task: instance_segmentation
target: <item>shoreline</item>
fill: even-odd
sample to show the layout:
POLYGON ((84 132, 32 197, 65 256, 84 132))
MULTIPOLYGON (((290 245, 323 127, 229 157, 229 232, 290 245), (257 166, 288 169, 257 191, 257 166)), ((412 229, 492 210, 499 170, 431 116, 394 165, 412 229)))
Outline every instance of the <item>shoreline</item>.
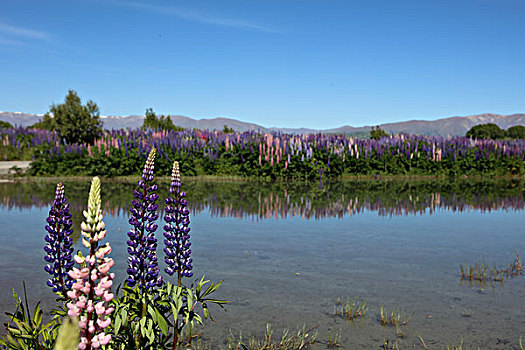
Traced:
MULTIPOLYGON (((469 176, 465 175, 457 176, 431 175, 390 175, 345 175, 340 177, 323 179, 323 182, 354 181, 457 181, 476 180, 474 181, 489 180, 521 181, 525 179, 525 175, 521 176, 515 176, 509 175, 501 176, 489 176, 475 175, 469 176)), ((13 182, 35 182, 78 181, 91 180, 94 176, 98 176, 105 181, 114 182, 136 182, 140 177, 140 175, 133 175, 110 177, 106 177, 102 175, 80 175, 52 176, 33 176, 19 175, 4 173, 0 171, 0 183, 13 182)), ((269 179, 254 177, 231 176, 215 175, 200 175, 196 176, 181 176, 181 178, 187 181, 228 182, 253 182, 276 183, 318 183, 320 180, 290 179, 269 179)), ((170 182, 170 176, 157 176, 156 179, 161 182, 170 182)))
MULTIPOLYGON (((10 182, 61 181, 61 180, 70 181, 79 180, 77 181, 90 180, 95 176, 98 176, 106 181, 117 182, 124 182, 137 181, 141 175, 131 175, 111 177, 106 177, 103 175, 72 175, 58 176, 54 175, 46 176, 32 176, 23 174, 30 167, 31 161, 0 161, 0 183, 10 182)), ((525 180, 525 175, 467 175, 447 176, 442 174, 432 175, 408 174, 390 174, 360 175, 342 174, 344 175, 332 178, 323 178, 322 181, 334 182, 337 181, 445 181, 480 180, 484 179, 497 180, 525 180)), ((294 182, 319 183, 318 179, 305 180, 307 179, 282 178, 270 179, 256 177, 249 177, 230 175, 208 175, 186 176, 181 177, 188 181, 230 182, 262 182, 285 183, 294 182)), ((159 181, 170 181, 170 176, 160 176, 156 177, 159 181)))

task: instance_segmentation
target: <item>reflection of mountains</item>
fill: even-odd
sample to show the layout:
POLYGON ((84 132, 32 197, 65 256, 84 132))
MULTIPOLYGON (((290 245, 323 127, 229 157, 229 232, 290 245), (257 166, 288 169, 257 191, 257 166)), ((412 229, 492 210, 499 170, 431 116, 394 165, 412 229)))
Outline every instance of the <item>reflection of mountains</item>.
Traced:
MULTIPOLYGON (((322 189, 316 184, 285 182, 280 183, 188 181, 184 183, 192 212, 196 213, 208 210, 215 217, 230 217, 260 219, 298 217, 308 219, 313 218, 342 217, 346 215, 354 215, 367 211, 373 211, 382 216, 429 214, 442 210, 461 212, 473 210, 487 212, 494 210, 523 210, 525 206, 524 197, 524 181, 459 181, 455 182, 421 181, 402 182, 398 181, 343 181, 324 184, 322 189)), ((48 208, 53 200, 55 183, 27 183, 5 183, 0 185, 0 206, 7 209, 18 208, 48 208)), ((113 216, 128 216, 128 211, 132 198, 133 183, 110 183, 103 184, 102 193, 105 214, 113 216), (104 194, 113 194, 108 199, 104 194)), ((88 190, 89 182, 65 182, 66 195, 70 202, 74 216, 80 217, 88 190)), ((161 199, 167 192, 167 183, 159 183, 159 193, 161 199)))

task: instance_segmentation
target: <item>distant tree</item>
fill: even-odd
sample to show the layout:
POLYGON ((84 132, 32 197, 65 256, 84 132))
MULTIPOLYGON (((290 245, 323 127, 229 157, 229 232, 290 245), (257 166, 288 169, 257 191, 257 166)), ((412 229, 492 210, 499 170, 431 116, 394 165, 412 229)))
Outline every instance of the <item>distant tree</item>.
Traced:
POLYGON ((13 128, 13 126, 8 122, 4 121, 0 121, 0 129, 6 129, 13 128))
POLYGON ((224 125, 223 130, 222 129, 223 133, 229 133, 227 134, 234 133, 234 130, 231 128, 227 126, 229 125, 224 125))
POLYGON ((165 130, 180 131, 185 129, 174 125, 170 117, 171 116, 162 116, 164 115, 158 116, 156 115, 152 108, 148 108, 145 114, 145 118, 143 124, 141 128, 143 130, 151 129, 156 131, 165 130))
POLYGON ((55 124, 55 119, 51 117, 49 113, 46 113, 41 120, 31 126, 31 128, 38 129, 48 130, 52 131, 57 129, 56 122, 55 124))
POLYGON ((390 136, 389 135, 389 134, 378 126, 377 126, 374 128, 373 126, 370 132, 370 139, 378 140, 382 137, 390 136))
POLYGON ((81 100, 75 91, 69 90, 68 95, 66 95, 64 103, 56 105, 54 104, 50 106, 50 111, 44 115, 43 119, 32 126, 35 128, 39 128, 57 131, 62 141, 68 144, 77 143, 87 143, 92 144, 97 137, 102 133, 102 123, 99 118, 99 110, 97 105, 93 101, 89 100, 86 105, 82 105, 81 100))
POLYGON ((151 129, 155 130, 158 126, 158 121, 155 113, 152 108, 148 108, 145 114, 145 118, 143 124, 141 128, 142 130, 151 129))
POLYGON ((473 126, 468 132, 467 130, 466 137, 474 139, 501 139, 506 136, 506 132, 497 125, 492 123, 488 123, 486 124, 482 124, 473 126))
POLYGON ((525 139, 525 126, 521 125, 517 125, 519 126, 514 126, 507 129, 506 132, 506 136, 512 139, 525 139))

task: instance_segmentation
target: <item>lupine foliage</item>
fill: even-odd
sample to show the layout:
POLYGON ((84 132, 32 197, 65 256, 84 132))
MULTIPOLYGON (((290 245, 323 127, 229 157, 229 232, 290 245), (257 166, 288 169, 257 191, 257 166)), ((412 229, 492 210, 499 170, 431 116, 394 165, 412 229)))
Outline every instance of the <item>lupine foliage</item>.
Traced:
POLYGON ((104 174, 108 176, 139 174, 147 153, 154 147, 157 151, 158 175, 170 175, 171 164, 175 161, 181 162, 181 171, 186 175, 228 175, 273 178, 315 179, 321 176, 334 177, 346 175, 401 174, 444 175, 515 174, 525 174, 525 140, 474 140, 463 137, 448 138, 407 135, 383 137, 377 140, 360 140, 342 135, 320 134, 293 135, 278 133, 263 134, 254 132, 232 133, 202 130, 168 131, 115 130, 106 132, 91 145, 85 143, 68 145, 61 143, 57 133, 45 131, 19 128, 0 131, 0 158, 7 160, 21 159, 34 160, 29 175, 89 175, 104 174))
POLYGON ((43 321, 43 311, 40 306, 39 301, 34 308, 32 314, 28 305, 26 288, 24 283, 24 299, 23 301, 13 289, 13 296, 15 303, 15 310, 13 313, 5 312, 10 319, 9 323, 5 324, 6 331, 6 335, 0 339, 0 343, 3 349, 15 349, 52 350, 58 333, 58 323, 56 317, 47 323, 43 321))

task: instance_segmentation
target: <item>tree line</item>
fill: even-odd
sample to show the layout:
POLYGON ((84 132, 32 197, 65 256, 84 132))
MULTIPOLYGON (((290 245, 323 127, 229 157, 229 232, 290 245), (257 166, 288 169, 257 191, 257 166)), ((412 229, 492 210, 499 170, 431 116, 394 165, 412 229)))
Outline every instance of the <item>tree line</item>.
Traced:
POLYGON ((474 126, 466 133, 466 137, 474 139, 494 139, 492 140, 509 138, 510 139, 525 139, 525 126, 519 125, 510 127, 506 130, 502 129, 497 125, 492 123, 487 123, 474 126))

